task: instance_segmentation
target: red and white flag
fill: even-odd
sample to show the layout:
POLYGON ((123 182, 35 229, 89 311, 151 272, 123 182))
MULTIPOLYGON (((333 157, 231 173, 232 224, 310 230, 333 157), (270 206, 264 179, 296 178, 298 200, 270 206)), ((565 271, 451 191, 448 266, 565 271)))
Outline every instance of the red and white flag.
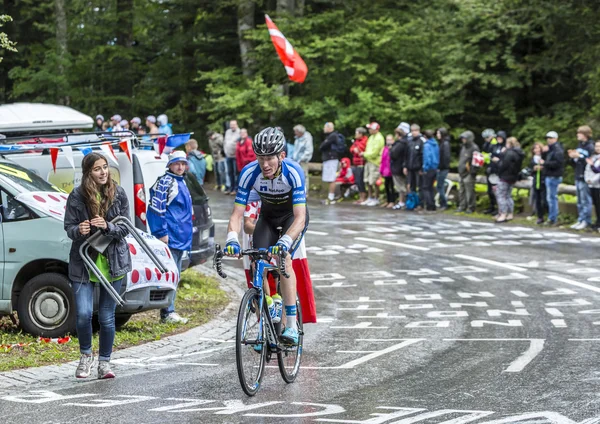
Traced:
POLYGON ((265 15, 266 23, 274 46, 284 66, 290 80, 299 83, 303 83, 307 75, 308 71, 306 64, 290 43, 280 31, 268 15, 265 15))

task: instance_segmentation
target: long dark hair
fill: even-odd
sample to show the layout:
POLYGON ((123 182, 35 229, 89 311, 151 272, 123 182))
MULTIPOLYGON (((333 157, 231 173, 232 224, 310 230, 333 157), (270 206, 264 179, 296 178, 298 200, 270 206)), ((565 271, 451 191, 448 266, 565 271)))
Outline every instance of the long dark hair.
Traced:
POLYGON ((111 178, 110 167, 108 170, 108 176, 107 183, 101 186, 97 185, 91 176, 91 172, 97 160, 103 160, 108 164, 107 159, 101 154, 93 152, 83 157, 82 164, 82 180, 81 184, 85 203, 87 207, 90 217, 100 216, 105 217, 114 200, 116 193, 116 184, 111 178), (97 197, 98 193, 100 193, 100 202, 97 197))

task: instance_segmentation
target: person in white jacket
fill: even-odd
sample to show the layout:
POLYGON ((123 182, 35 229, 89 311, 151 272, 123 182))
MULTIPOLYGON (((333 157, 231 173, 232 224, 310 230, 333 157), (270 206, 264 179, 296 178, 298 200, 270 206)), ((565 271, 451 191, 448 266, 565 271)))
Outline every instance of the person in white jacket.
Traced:
POLYGON ((600 230, 600 140, 595 142, 595 154, 586 160, 587 164, 584 173, 584 179, 590 188, 592 200, 596 215, 596 222, 591 226, 595 230, 600 230))
POLYGON ((309 180, 309 173, 308 164, 312 158, 314 149, 313 142, 313 138, 310 132, 309 133, 303 125, 297 125, 293 128, 295 136, 294 149, 293 155, 290 158, 300 164, 305 174, 305 186, 307 190, 307 194, 308 196, 309 180))

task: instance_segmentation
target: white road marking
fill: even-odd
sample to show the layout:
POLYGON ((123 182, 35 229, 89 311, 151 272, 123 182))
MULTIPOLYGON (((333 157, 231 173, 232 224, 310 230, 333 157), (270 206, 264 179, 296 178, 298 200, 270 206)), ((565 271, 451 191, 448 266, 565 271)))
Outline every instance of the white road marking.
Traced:
POLYGON ((390 327, 384 326, 371 326, 372 322, 361 322, 353 326, 330 326, 331 329, 383 329, 387 329, 390 327))
POLYGON ((385 302, 385 300, 377 299, 375 299, 371 300, 370 297, 365 297, 361 296, 358 300, 340 300, 339 303, 366 303, 364 302, 370 303, 374 302, 376 303, 380 303, 385 302))
POLYGON ((349 362, 338 367, 344 369, 350 369, 356 367, 356 366, 381 356, 395 351, 419 342, 424 341, 424 339, 409 339, 384 349, 349 362))
POLYGON ((306 234, 310 234, 324 236, 328 235, 330 233, 318 231, 312 230, 308 230, 307 229, 306 234))
POLYGON ((316 285, 313 287, 318 288, 338 288, 355 287, 358 285, 354 284, 345 284, 342 282, 334 282, 330 285, 316 285))
POLYGON ((582 288, 599 293, 600 293, 600 288, 584 283, 583 283, 558 276, 550 276, 547 278, 551 279, 568 284, 582 288))
POLYGON ((476 257, 467 255, 460 254, 456 254, 455 257, 475 262, 484 263, 486 264, 519 272, 523 272, 527 271, 527 269, 520 267, 491 260, 476 257))
POLYGON ((480 338, 476 339, 442 339, 445 341, 530 341, 530 347, 525 352, 509 365, 509 367, 502 372, 520 372, 543 350, 545 339, 529 339, 513 338, 515 339, 501 338, 494 339, 486 338, 480 338))
POLYGON ((404 248, 422 251, 429 251, 430 249, 426 247, 416 246, 411 245, 402 243, 394 242, 385 240, 375 239, 363 237, 355 237, 355 240, 363 241, 382 244, 387 245, 398 247, 402 247, 404 248))

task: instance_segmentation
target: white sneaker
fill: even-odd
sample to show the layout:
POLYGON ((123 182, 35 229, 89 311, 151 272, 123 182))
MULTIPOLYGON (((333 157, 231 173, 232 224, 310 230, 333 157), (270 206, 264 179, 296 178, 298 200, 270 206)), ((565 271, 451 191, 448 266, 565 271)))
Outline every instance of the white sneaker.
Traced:
POLYGON ((586 229, 589 225, 586 221, 582 221, 578 227, 575 229, 579 230, 583 230, 586 229))
POLYGON ((176 312, 172 312, 166 317, 161 320, 163 323, 178 324, 186 324, 188 321, 188 319, 182 317, 178 314, 176 312))
POLYGON ((578 228, 581 224, 581 221, 578 222, 570 226, 569 228, 574 229, 580 229, 578 228))
POLYGON ((366 206, 374 199, 369 198, 368 199, 360 203, 361 206, 366 206))
POLYGON ((366 205, 368 206, 372 206, 370 207, 377 206, 379 205, 379 200, 377 199, 373 199, 366 205))

